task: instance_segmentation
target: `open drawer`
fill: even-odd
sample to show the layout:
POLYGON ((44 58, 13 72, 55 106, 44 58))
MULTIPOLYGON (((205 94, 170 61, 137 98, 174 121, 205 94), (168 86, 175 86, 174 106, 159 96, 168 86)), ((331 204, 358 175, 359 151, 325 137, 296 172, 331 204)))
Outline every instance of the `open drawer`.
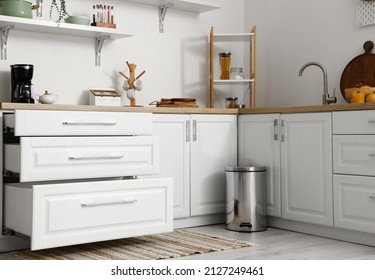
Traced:
POLYGON ((156 174, 159 172, 159 144, 158 137, 148 136, 141 136, 129 137, 124 136, 120 137, 21 137, 20 144, 4 144, 4 166, 5 170, 12 174, 19 174, 20 182, 76 179, 147 175, 156 174))
POLYGON ((84 243, 166 232, 173 230, 173 178, 153 178, 151 179, 109 180, 105 181, 49 183, 18 183, 5 185, 4 223, 5 227, 27 236, 31 237, 31 250, 35 250, 84 243))

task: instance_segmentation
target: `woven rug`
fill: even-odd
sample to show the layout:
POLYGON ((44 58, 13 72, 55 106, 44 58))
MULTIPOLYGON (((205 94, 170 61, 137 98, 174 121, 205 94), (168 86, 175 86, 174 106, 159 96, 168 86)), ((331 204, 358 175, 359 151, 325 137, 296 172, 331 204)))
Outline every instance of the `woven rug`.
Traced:
POLYGON ((174 258, 196 254, 201 254, 218 251, 234 249, 252 246, 251 243, 209 234, 206 234, 190 230, 178 230, 169 233, 122 239, 79 245, 49 249, 34 251, 26 250, 13 253, 18 259, 29 260, 153 260, 174 258))

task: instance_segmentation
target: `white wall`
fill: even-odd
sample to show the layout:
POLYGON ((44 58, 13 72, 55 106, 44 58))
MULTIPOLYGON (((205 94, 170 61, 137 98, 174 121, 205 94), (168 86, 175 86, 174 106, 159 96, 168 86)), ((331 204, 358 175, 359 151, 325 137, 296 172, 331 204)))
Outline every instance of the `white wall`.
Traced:
POLYGON ((313 66, 305 70, 302 77, 298 77, 298 71, 303 64, 310 61, 317 61, 322 63, 328 71, 328 83, 330 94, 335 87, 339 103, 345 103, 339 88, 342 71, 352 58, 363 53, 363 45, 365 41, 370 40, 375 41, 375 25, 358 27, 356 21, 356 0, 250 0, 246 0, 245 5, 245 27, 256 23, 258 34, 258 67, 257 71, 258 91, 258 105, 264 107, 298 105, 312 105, 321 104, 321 95, 323 91, 322 71, 318 68, 313 66))
MULTIPOLYGON (((137 94, 137 104, 148 105, 151 101, 166 97, 196 97, 202 107, 206 107, 208 103, 209 57, 208 38, 211 25, 215 26, 215 30, 222 32, 242 32, 244 23, 243 0, 215 0, 223 8, 209 12, 200 14, 168 10, 165 21, 165 33, 159 35, 158 8, 113 0, 111 1, 101 1, 115 6, 117 28, 130 30, 136 35, 130 38, 111 41, 105 41, 102 52, 102 62, 100 67, 95 66, 94 40, 89 38, 82 38, 11 30, 8 41, 8 60, 0 60, 0 101, 10 101, 10 65, 20 63, 34 64, 33 90, 35 94, 41 94, 46 89, 59 95, 58 104, 88 104, 88 89, 98 87, 119 88, 123 80, 118 74, 119 70, 127 71, 125 61, 137 64, 137 74, 146 69, 146 73, 142 78, 144 85, 144 90, 137 94)), ((99 2, 88 0, 67 0, 68 11, 72 14, 85 14, 90 15, 92 11, 92 4, 99 2)), ((45 7, 44 11, 45 19, 48 20, 49 6, 52 0, 44 1, 45 7)))

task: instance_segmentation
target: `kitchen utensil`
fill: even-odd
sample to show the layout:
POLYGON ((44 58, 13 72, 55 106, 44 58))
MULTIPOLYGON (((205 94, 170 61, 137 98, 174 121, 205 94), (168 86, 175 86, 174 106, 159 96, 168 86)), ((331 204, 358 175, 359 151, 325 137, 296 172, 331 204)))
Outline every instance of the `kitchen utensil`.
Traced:
POLYGON ((49 93, 47 89, 43 95, 35 95, 35 98, 39 103, 44 104, 53 104, 58 98, 59 97, 55 94, 49 93))
POLYGON ((353 88, 357 84, 361 84, 373 87, 375 86, 375 54, 371 53, 371 52, 375 44, 371 41, 366 41, 363 46, 365 52, 362 54, 357 56, 350 61, 345 68, 342 74, 340 82, 340 89, 343 96, 345 100, 347 100, 345 97, 345 89, 349 88, 353 88))
POLYGON ((18 17, 27 18, 31 19, 33 17, 32 13, 32 9, 38 9, 37 5, 33 6, 31 2, 19 0, 1 0, 0 3, 0 15, 13 16, 18 17))

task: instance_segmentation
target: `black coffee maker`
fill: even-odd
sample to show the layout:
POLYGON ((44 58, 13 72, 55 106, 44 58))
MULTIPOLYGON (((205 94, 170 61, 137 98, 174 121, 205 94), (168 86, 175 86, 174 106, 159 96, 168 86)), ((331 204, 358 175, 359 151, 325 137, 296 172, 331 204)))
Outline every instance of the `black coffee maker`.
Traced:
POLYGON ((29 64, 16 64, 11 66, 11 102, 18 103, 36 103, 32 97, 31 86, 32 85, 31 81, 33 76, 33 72, 34 66, 29 64))

